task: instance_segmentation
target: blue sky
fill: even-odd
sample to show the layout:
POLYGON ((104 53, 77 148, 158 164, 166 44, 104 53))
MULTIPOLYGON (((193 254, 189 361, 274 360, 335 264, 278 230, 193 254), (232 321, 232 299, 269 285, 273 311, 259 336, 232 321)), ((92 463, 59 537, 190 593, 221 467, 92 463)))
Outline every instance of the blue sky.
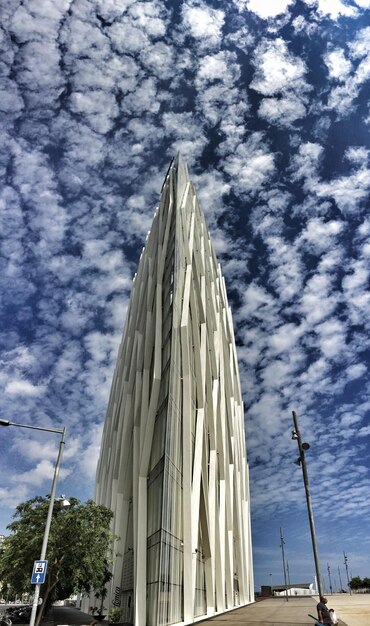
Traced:
MULTIPOLYGON (((297 444, 290 439, 293 409, 298 412, 303 439, 312 444, 307 456, 322 569, 327 585, 327 563, 338 586, 338 564, 344 582, 343 549, 348 555, 351 575, 370 576, 370 491, 369 294, 370 220, 368 205, 370 181, 369 154, 370 0, 232 0, 226 1, 181 0, 2 0, 0 117, 1 121, 0 164, 3 180, 0 203, 1 263, 1 324, 0 328, 2 419, 69 430, 59 490, 84 499, 91 496, 105 410, 133 276, 170 159, 180 149, 188 163, 225 277, 233 311, 246 413, 247 444, 251 471, 252 515, 256 585, 283 582, 278 529, 283 528, 291 581, 312 582, 314 571, 301 470, 293 462, 297 457, 297 444)), ((48 492, 59 438, 12 428, 0 431, 0 532, 4 532, 17 502, 48 492)))

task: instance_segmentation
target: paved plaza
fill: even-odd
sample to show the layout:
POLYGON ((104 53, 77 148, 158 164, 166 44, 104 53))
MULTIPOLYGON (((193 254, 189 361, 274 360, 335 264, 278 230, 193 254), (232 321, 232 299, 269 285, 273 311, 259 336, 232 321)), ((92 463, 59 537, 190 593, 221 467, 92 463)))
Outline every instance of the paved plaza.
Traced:
POLYGON ((346 594, 333 594, 333 596, 328 596, 330 607, 331 608, 332 603, 337 615, 347 626, 370 626, 370 594, 354 594, 350 595, 346 594))
MULTIPOLYGON (((246 626, 314 626, 315 622, 308 614, 316 615, 317 596, 307 597, 290 597, 287 603, 286 598, 268 598, 243 607, 206 620, 196 621, 197 626, 246 626)), ((328 597, 328 607, 335 609, 339 622, 339 626, 370 626, 370 594, 334 594, 328 597)), ((91 616, 76 609, 64 607, 54 607, 44 622, 44 626, 87 626, 92 620, 91 616)), ((107 624, 105 620, 102 625, 107 624)))
MULTIPOLYGON (((301 597, 289 597, 288 603, 285 598, 269 598, 210 619, 198 622, 198 624, 213 626, 225 626, 229 624, 233 626, 289 626, 294 624, 298 626, 314 626, 315 622, 308 614, 316 616, 316 607, 318 600, 317 596, 305 596, 301 597)), ((339 626, 370 626, 370 594, 358 594, 354 595, 344 594, 334 594, 328 597, 328 608, 334 608, 339 620, 339 626)))

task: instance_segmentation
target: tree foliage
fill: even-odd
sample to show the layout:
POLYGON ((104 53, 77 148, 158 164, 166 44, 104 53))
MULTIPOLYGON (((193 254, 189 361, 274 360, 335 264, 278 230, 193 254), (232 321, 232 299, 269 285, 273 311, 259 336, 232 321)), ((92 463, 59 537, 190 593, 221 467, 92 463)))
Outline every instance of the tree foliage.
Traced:
MULTIPOLYGON (((70 508, 63 510, 57 501, 54 506, 46 557, 48 564, 46 582, 42 585, 40 594, 43 599, 42 609, 39 620, 53 601, 66 599, 74 592, 89 592, 93 589, 102 590, 109 577, 109 551, 113 538, 110 531, 110 524, 113 514, 109 509, 90 500, 83 504, 74 498, 70 498, 70 508)), ((31 577, 33 564, 40 556, 50 498, 44 498, 39 496, 19 505, 14 515, 14 520, 7 528, 12 532, 4 541, 0 555, 0 579, 5 585, 9 585, 15 593, 32 592, 31 577)))
POLYGON ((358 575, 357 577, 353 577, 349 583, 349 588, 350 586, 351 590, 370 589, 370 580, 367 576, 363 579, 361 579, 358 575))

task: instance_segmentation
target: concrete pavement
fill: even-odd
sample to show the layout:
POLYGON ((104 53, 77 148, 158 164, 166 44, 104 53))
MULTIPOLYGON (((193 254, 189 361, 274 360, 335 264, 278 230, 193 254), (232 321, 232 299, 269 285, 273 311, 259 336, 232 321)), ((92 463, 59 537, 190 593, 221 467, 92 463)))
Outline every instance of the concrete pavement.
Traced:
POLYGON ((292 625, 305 626, 314 626, 315 622, 312 618, 308 617, 308 612, 315 616, 317 601, 310 596, 302 596, 300 597, 289 597, 288 603, 285 597, 268 598, 209 619, 208 620, 196 623, 206 626, 226 626, 227 623, 233 626, 288 626, 292 625))
POLYGON ((335 609, 337 617, 349 626, 370 626, 370 594, 333 594, 332 596, 328 595, 328 607, 335 609))
MULTIPOLYGON (((225 626, 229 624, 233 626, 289 626, 293 624, 300 626, 314 626, 315 622, 308 614, 316 616, 316 606, 319 600, 318 596, 302 596, 300 597, 289 597, 288 603, 284 597, 276 598, 268 598, 242 608, 234 610, 219 616, 197 622, 197 625, 210 626, 225 626)), ((370 626, 370 594, 334 594, 328 597, 328 608, 334 608, 339 622, 339 626, 370 626)))
MULTIPOLYGON (((314 626, 315 622, 308 614, 316 615, 317 596, 303 596, 299 597, 290 597, 288 602, 283 598, 269 598, 257 602, 206 620, 200 620, 196 622, 197 626, 259 626, 314 626)), ((370 594, 334 594, 328 597, 328 607, 335 609, 339 622, 339 626, 370 626, 370 594)), ((91 623, 93 617, 74 608, 64 607, 54 607, 47 617, 43 622, 43 626, 85 626, 91 623)), ((102 626, 107 626, 107 622, 103 621, 102 626)))
MULTIPOLYGON (((59 625, 66 625, 81 626, 90 624, 93 620, 93 615, 85 613, 73 607, 57 606, 53 606, 42 623, 45 626, 49 626, 49 622, 56 626, 59 625)), ((107 626, 107 621, 103 621, 102 624, 107 626)))

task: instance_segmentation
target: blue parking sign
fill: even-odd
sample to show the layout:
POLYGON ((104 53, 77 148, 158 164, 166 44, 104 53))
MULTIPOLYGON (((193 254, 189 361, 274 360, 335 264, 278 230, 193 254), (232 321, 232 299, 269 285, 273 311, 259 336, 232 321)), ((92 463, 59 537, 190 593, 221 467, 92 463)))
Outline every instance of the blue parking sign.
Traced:
POLYGON ((40 584, 44 583, 46 575, 48 561, 46 560, 42 560, 44 561, 35 561, 34 564, 32 576, 31 581, 32 584, 40 584))

